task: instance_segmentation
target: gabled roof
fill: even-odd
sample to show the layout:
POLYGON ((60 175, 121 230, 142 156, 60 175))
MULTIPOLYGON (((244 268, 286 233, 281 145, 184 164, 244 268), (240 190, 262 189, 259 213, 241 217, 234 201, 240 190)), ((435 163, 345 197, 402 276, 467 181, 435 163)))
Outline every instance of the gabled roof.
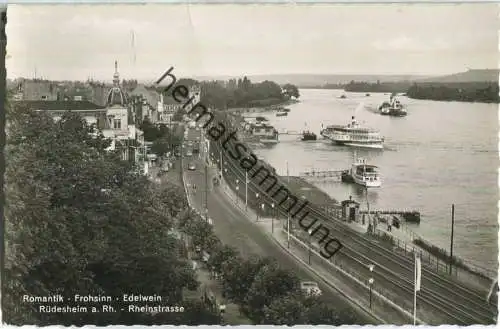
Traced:
POLYGON ((358 206, 360 205, 360 203, 356 201, 351 199, 352 200, 345 200, 341 202, 342 207, 343 206, 347 204, 354 204, 358 206))
POLYGON ((36 100, 34 101, 14 101, 11 103, 15 106, 25 106, 34 110, 49 111, 83 111, 100 110, 105 108, 103 107, 88 101, 72 101, 74 100, 62 101, 57 100, 55 101, 50 101, 36 100))

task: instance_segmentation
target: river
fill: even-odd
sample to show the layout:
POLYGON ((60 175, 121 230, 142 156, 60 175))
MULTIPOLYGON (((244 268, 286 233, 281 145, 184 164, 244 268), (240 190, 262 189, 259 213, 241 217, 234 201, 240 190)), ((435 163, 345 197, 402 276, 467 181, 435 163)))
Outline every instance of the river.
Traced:
MULTIPOLYGON (((288 106, 291 111, 287 117, 277 117, 272 113, 264 114, 278 130, 303 131, 306 127, 318 135, 322 125, 337 124, 347 124, 354 112, 359 122, 379 130, 386 140, 384 151, 357 150, 357 154, 366 158, 370 164, 379 166, 382 176, 382 188, 370 189, 368 195, 370 209, 418 209, 422 215, 420 225, 412 225, 410 229, 432 243, 446 250, 450 249, 451 217, 451 205, 455 203, 454 254, 479 266, 496 271, 497 267, 498 197, 498 109, 496 104, 490 104, 417 100, 399 96, 400 101, 407 107, 408 116, 401 118, 382 116, 372 111, 390 96, 375 92, 368 97, 363 93, 352 93, 334 90, 301 89, 301 102, 288 106), (338 98, 343 94, 347 95, 345 99, 338 98)), ((290 175, 296 175, 304 171, 349 169, 353 158, 353 148, 336 146, 321 140, 309 142, 298 141, 300 136, 280 135, 280 143, 270 148, 254 150, 258 156, 273 165, 280 174, 286 175, 286 160, 289 164, 290 175)), ((315 184, 336 200, 345 200, 351 195, 366 208, 366 195, 359 187, 330 180, 315 184)))

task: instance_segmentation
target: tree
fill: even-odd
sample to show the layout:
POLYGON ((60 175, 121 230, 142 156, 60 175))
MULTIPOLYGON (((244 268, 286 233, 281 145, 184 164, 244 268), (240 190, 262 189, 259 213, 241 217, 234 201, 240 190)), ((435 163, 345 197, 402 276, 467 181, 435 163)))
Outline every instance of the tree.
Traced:
POLYGON ((260 269, 270 263, 272 259, 266 258, 251 257, 244 260, 238 256, 234 258, 231 258, 222 264, 223 281, 223 285, 228 298, 241 306, 243 306, 245 302, 245 298, 253 283, 256 276, 260 269))
POLYGON ((222 273, 222 267, 225 262, 228 262, 234 259, 238 256, 238 252, 234 249, 226 245, 220 246, 220 247, 216 249, 214 253, 211 256, 209 260, 209 266, 219 273, 222 273))
POLYGON ((299 292, 299 278, 291 272, 287 270, 280 268, 276 262, 273 262, 261 268, 256 277, 245 299, 246 303, 245 308, 245 313, 256 323, 262 323, 265 317, 264 310, 265 307, 270 305, 274 300, 295 292, 299 292))
POLYGON ((357 324, 354 316, 351 310, 346 309, 348 308, 342 307, 334 308, 330 305, 321 300, 316 297, 309 297, 304 299, 304 303, 307 308, 305 315, 306 320, 308 324, 315 325, 330 325, 334 326, 347 325, 352 325, 357 324))
POLYGON ((141 130, 144 132, 144 137, 145 141, 152 142, 161 137, 161 134, 158 128, 147 118, 145 118, 143 122, 141 124, 139 128, 141 130))
POLYGON ((155 127, 155 132, 151 134, 155 138, 151 147, 152 152, 158 155, 158 156, 162 156, 167 153, 173 151, 173 149, 181 143, 181 138, 175 134, 170 128, 165 125, 160 125, 159 127, 155 127))
POLYGON ((151 151, 158 156, 162 156, 173 150, 173 146, 170 142, 170 139, 167 137, 162 137, 160 138, 155 140, 152 145, 151 147, 151 151))
POLYGON ((265 306, 263 310, 264 314, 263 324, 278 325, 285 325, 290 326, 304 324, 308 323, 306 315, 309 309, 304 304, 301 299, 297 298, 297 296, 289 294, 273 300, 269 306, 265 306))
POLYGON ((212 253, 220 246, 220 242, 213 232, 212 226, 205 220, 198 215, 193 212, 189 212, 185 215, 180 227, 181 231, 187 234, 191 237, 191 241, 194 246, 206 251, 212 253))
POLYGON ((205 325, 218 325, 221 323, 221 319, 218 310, 214 311, 209 309, 205 303, 201 301, 185 301, 183 305, 186 311, 182 315, 181 320, 178 324, 194 326, 202 324, 205 325))
MULTIPOLYGON (((169 234, 176 220, 173 216, 183 213, 184 200, 179 199, 169 204, 164 203, 163 197, 179 191, 161 191, 142 176, 134 174, 130 164, 121 160, 118 154, 106 151, 107 141, 76 114, 66 113, 57 124, 46 114, 21 109, 10 113, 7 151, 9 158, 6 187, 6 253, 4 290, 6 294, 5 299, 4 320, 11 324, 33 324, 42 325, 55 324, 72 325, 95 324, 99 325, 151 323, 152 315, 131 312, 101 313, 42 313, 37 311, 37 304, 21 303, 22 295, 41 296, 58 293, 71 298, 75 295, 103 295, 119 297, 125 294, 162 295, 164 304, 182 304, 182 289, 196 289, 197 285, 192 269, 180 254, 181 243, 169 234)), ((114 301, 109 304, 118 309, 125 306, 122 301, 114 301)), ((69 306, 78 304, 67 299, 69 306)))
POLYGON ((294 97, 294 98, 298 99, 300 96, 298 88, 294 85, 290 84, 286 84, 283 86, 283 90, 284 88, 286 94, 290 97, 294 97))

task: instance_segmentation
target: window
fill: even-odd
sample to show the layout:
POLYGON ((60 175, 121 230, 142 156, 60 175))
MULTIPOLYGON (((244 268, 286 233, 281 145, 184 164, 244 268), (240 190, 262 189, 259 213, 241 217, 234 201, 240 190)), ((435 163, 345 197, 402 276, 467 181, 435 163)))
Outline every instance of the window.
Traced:
POLYGON ((113 128, 116 129, 121 129, 121 120, 119 119, 113 119, 113 128))

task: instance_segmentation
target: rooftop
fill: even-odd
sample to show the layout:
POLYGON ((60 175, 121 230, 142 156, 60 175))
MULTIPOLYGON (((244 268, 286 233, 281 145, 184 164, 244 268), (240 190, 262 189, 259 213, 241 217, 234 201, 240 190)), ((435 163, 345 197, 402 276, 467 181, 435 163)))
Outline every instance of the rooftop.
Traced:
POLYGON ((104 107, 100 106, 88 101, 75 101, 71 100, 65 101, 61 101, 57 100, 53 101, 33 100, 35 101, 14 101, 11 103, 15 106, 25 106, 34 110, 51 111, 94 111, 104 109, 104 107))

